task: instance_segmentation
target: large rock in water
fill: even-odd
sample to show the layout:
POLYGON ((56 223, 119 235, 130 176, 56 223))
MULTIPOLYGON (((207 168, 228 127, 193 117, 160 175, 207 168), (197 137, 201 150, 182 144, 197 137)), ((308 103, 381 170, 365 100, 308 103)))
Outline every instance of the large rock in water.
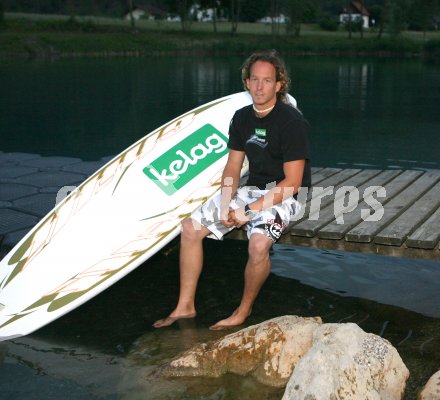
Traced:
POLYGON ((418 400, 440 400, 440 371, 438 371, 430 378, 423 389, 420 393, 418 397, 418 400))
POLYGON ((296 316, 285 316, 272 319, 226 336, 218 340, 198 345, 187 351, 174 360, 161 371, 166 376, 198 376, 217 377, 228 372, 244 375, 251 374, 259 381, 265 384, 278 387, 282 387, 286 385, 296 364, 310 348, 312 343, 313 333, 322 323, 321 318, 304 318, 296 316))
POLYGON ((395 348, 386 340, 376 335, 366 333, 354 323, 345 324, 325 324, 315 330, 312 348, 298 363, 293 372, 282 400, 318 400, 322 399, 337 400, 343 399, 348 400, 393 400, 402 398, 409 372, 395 348))

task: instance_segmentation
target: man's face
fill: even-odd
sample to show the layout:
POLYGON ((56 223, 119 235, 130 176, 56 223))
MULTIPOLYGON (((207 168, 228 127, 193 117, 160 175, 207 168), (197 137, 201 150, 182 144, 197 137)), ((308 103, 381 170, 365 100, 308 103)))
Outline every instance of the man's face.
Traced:
POLYGON ((263 61, 257 61, 251 66, 250 76, 246 81, 247 87, 252 97, 254 105, 258 106, 262 109, 274 105, 276 101, 276 95, 281 87, 281 83, 276 81, 276 72, 275 68, 271 63, 263 61))

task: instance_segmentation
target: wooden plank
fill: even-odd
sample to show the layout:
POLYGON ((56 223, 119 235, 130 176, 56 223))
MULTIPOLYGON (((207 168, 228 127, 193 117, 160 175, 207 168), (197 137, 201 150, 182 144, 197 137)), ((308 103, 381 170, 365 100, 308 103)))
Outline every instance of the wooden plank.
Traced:
POLYGON ((375 236, 375 243, 387 245, 401 246, 410 234, 429 217, 431 216, 440 205, 440 184, 437 180, 437 184, 433 187, 396 219, 375 236))
MULTIPOLYGON (((320 168, 312 167, 312 186, 318 184, 324 180, 342 171, 342 169, 338 168, 320 168)), ((302 204, 306 204, 307 201, 310 200, 312 191, 308 188, 300 188, 300 192, 298 194, 298 199, 302 204)))
MULTIPOLYGON (((326 188, 337 185, 353 176, 357 174, 362 170, 356 169, 348 169, 346 170, 340 170, 336 173, 330 173, 334 171, 329 171, 330 176, 323 180, 318 183, 320 188, 326 188)), ((310 201, 312 197, 314 191, 314 187, 310 188, 301 189, 298 195, 298 200, 303 206, 304 211, 303 216, 291 222, 290 226, 292 226, 303 220, 307 218, 310 208, 310 201)), ((330 193, 331 189, 327 189, 322 195, 322 197, 330 193)))
POLYGON ((420 171, 406 171, 389 184, 385 186, 387 193, 387 198, 391 196, 391 200, 386 202, 382 202, 384 211, 383 215, 379 221, 371 221, 365 220, 348 232, 345 237, 346 241, 369 242, 373 241, 376 233, 380 231, 405 210, 435 183, 438 178, 426 174, 422 176, 414 181, 414 176, 424 174, 420 171), (402 182, 401 176, 405 174, 410 179, 406 182, 402 182), (404 189, 400 190, 403 185, 404 189))
MULTIPOLYGON (((326 189, 319 195, 313 197, 321 201, 314 204, 311 200, 309 203, 308 214, 306 214, 305 219, 291 227, 290 233, 293 235, 311 237, 315 236, 319 228, 327 224, 335 218, 334 207, 335 193, 344 186, 358 187, 382 171, 378 170, 364 170, 359 173, 347 179, 335 187, 326 189)), ((337 197, 341 197, 346 193, 342 193, 337 197)))
MULTIPOLYGON (((339 213, 338 217, 327 225, 321 228, 318 233, 318 237, 324 239, 342 239, 347 232, 361 222, 362 222, 362 209, 371 209, 370 205, 361 197, 357 207, 353 211, 343 214, 339 213)), ((388 170, 382 172, 358 188, 359 196, 362 196, 369 187, 374 186, 384 186, 399 175, 402 172, 399 170, 388 170)), ((386 201, 388 199, 385 198, 380 200, 386 201)))
POLYGON ((319 171, 318 171, 312 175, 312 186, 317 184, 327 178, 341 171, 341 169, 339 168, 326 168, 319 171))
POLYGON ((407 247, 426 249, 434 249, 438 244, 440 247, 440 228, 440 208, 437 209, 430 218, 417 229, 414 233, 410 235, 405 243, 407 247))

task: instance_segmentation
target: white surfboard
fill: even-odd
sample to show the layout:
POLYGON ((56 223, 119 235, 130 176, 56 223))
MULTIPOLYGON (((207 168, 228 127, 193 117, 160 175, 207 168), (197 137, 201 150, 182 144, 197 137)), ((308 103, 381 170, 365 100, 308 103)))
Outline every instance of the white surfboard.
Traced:
MULTIPOLYGON (((181 221, 219 190, 221 176, 227 157, 228 127, 234 111, 252 102, 248 92, 241 92, 207 103, 173 120, 147 135, 112 160, 84 182, 59 204, 28 233, 0 263, 0 341, 28 334, 47 324, 79 306, 109 287, 148 259, 179 234, 181 221)), ((242 173, 248 171, 245 164, 242 173)))

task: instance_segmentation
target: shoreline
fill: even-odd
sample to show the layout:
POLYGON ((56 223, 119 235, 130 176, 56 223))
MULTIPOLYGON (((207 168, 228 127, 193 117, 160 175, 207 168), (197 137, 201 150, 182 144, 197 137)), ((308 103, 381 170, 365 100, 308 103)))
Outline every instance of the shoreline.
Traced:
POLYGON ((313 27, 305 27, 299 37, 285 34, 271 35, 268 26, 260 24, 246 24, 234 34, 228 31, 226 23, 217 33, 210 30, 207 24, 195 24, 186 32, 179 30, 177 25, 164 24, 160 25, 152 21, 141 24, 133 31, 118 20, 101 20, 90 17, 66 17, 50 20, 48 16, 25 16, 8 16, 0 24, 0 59, 49 59, 83 57, 126 57, 183 55, 218 56, 243 55, 262 48, 275 48, 284 55, 313 56, 397 58, 411 58, 440 61, 440 36, 435 31, 427 38, 422 38, 414 32, 407 32, 395 37, 386 35, 379 39, 375 31, 366 31, 363 38, 357 33, 349 39, 346 32, 330 32, 320 31, 313 27))
MULTIPOLYGON (((0 48, 0 60, 5 61, 30 60, 48 60, 53 61, 61 59, 90 58, 136 57, 165 57, 169 56, 180 57, 192 56, 199 57, 208 57, 245 56, 253 51, 254 48, 245 49, 241 51, 228 51, 212 49, 203 49, 163 50, 115 50, 107 49, 88 51, 58 51, 55 49, 50 49, 44 50, 36 48, 36 49, 9 51, 2 51, 0 48)), ((285 51, 281 50, 284 56, 317 57, 332 57, 336 58, 343 57, 349 58, 356 57, 361 57, 381 59, 410 59, 419 60, 423 62, 432 62, 436 63, 440 62, 440 56, 432 56, 421 51, 417 52, 406 51, 404 52, 388 50, 384 51, 380 50, 376 51, 346 51, 342 50, 328 51, 318 51, 310 49, 311 50, 285 51)), ((264 48, 273 48, 277 46, 268 46, 264 48)))

